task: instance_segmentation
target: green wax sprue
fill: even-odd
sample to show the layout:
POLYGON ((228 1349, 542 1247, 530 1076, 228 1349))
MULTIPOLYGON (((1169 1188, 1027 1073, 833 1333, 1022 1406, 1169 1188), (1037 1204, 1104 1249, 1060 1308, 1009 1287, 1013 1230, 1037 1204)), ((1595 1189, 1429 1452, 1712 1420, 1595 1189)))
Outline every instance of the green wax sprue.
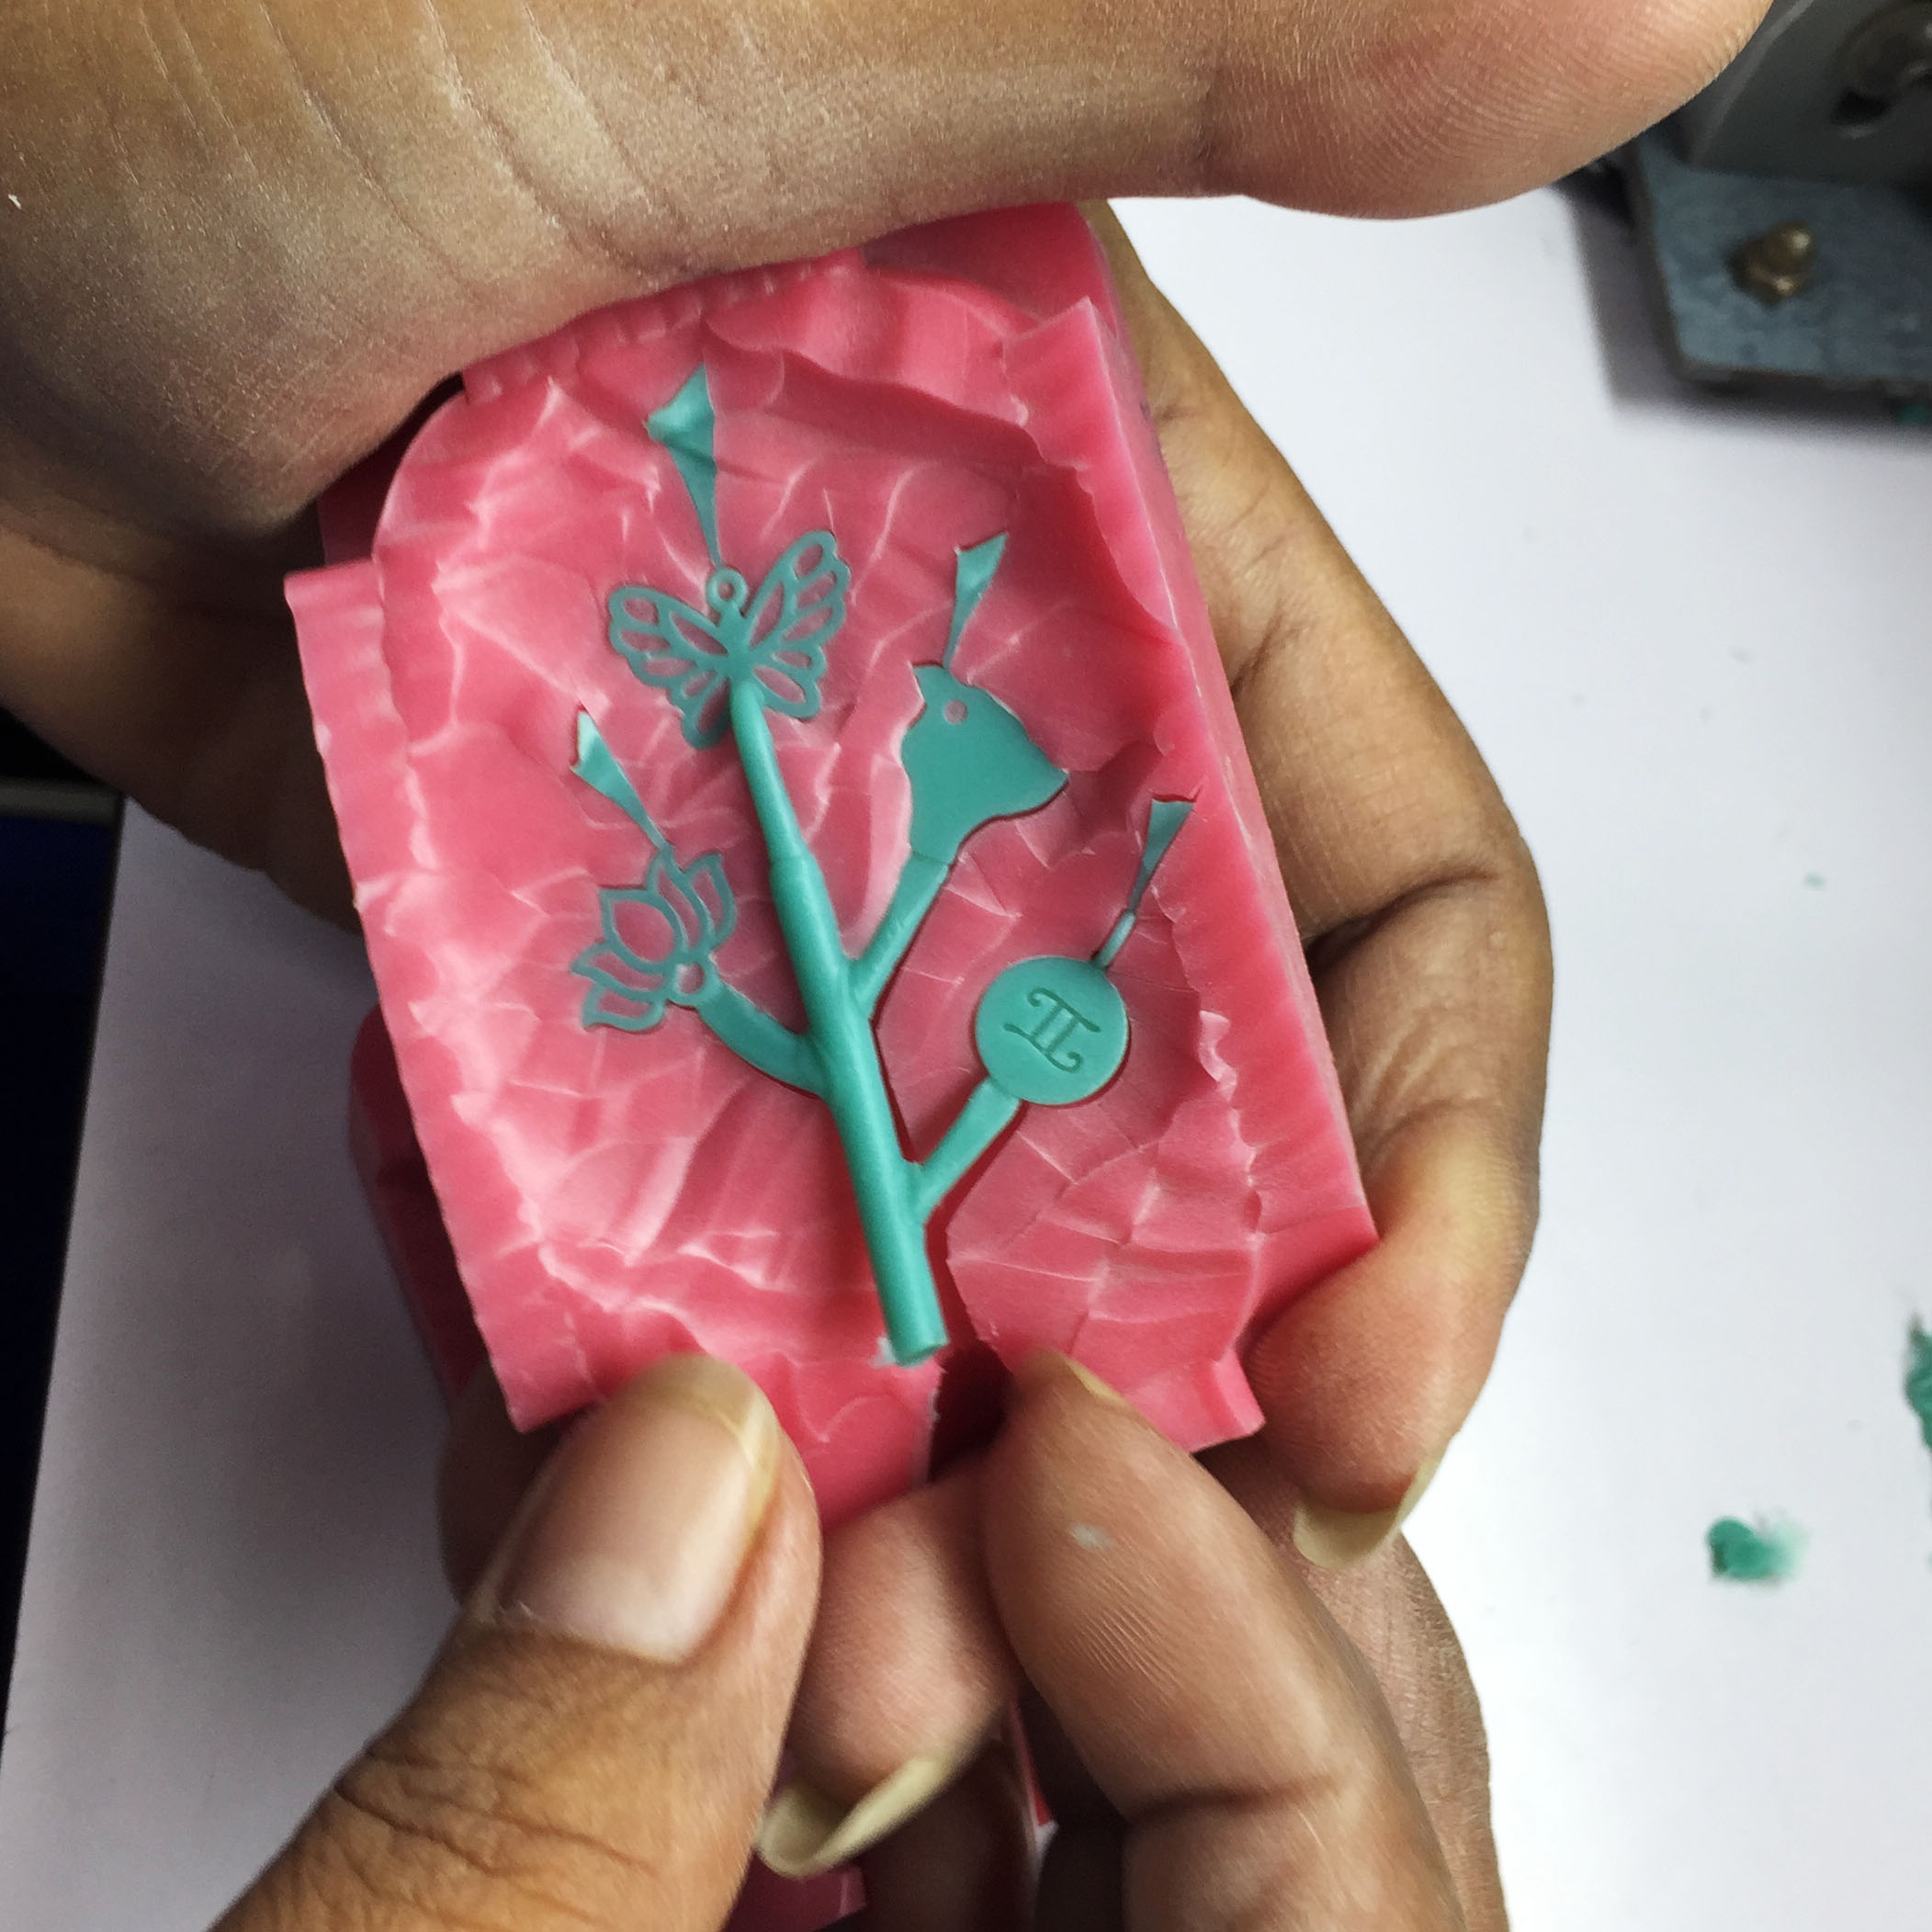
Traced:
POLYGON ((691 1010, 728 1048, 764 1075, 820 1098, 832 1115, 853 1184, 895 1360, 908 1365, 930 1358, 948 1339, 926 1249, 927 1221, 1025 1104, 1068 1105, 1092 1098, 1115 1076, 1127 1052, 1127 1011, 1107 972, 1133 928, 1149 882, 1192 808, 1185 800, 1154 802, 1140 866, 1124 908, 1090 958, 1046 955, 1008 966, 984 992, 974 1032, 985 1078, 922 1163, 905 1157, 872 1025, 880 997, 939 895, 962 846, 979 827, 1044 807, 1068 782, 1009 708, 952 668, 964 629, 1000 563, 1004 533, 958 552, 951 625, 941 661, 913 668, 925 706, 904 736, 899 754, 912 797, 909 853, 879 926, 856 956, 847 954, 819 864, 803 833, 776 755, 769 714, 802 720, 817 715, 826 648, 843 625, 851 573, 828 529, 794 539, 758 584, 724 560, 717 525, 713 405, 702 366, 647 427, 672 458, 693 503, 712 565, 698 605, 649 585, 623 585, 608 598, 608 640, 642 682, 669 695, 692 747, 705 751, 731 737, 767 853, 771 898, 807 1018, 803 1032, 788 1028, 722 977, 714 955, 735 926, 735 897, 717 852, 683 864, 588 714, 579 714, 574 773, 633 820, 652 849, 641 885, 602 889, 603 934, 571 967, 590 982, 583 1023, 647 1031, 673 1005, 691 1010), (672 936, 661 954, 641 956, 624 936, 619 919, 628 905, 657 912, 672 936), (611 978, 597 961, 613 950, 651 989, 611 978))

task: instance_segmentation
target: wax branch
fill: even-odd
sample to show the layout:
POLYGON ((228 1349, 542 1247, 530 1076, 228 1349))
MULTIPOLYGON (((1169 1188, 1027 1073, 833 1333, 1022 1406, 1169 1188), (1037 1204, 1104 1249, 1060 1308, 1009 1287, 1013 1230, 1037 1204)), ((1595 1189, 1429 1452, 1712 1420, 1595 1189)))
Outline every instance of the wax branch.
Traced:
POLYGON ((1133 927, 1155 869, 1191 808, 1184 801, 1155 801, 1140 868, 1117 921, 1090 961, 1044 957, 1008 967, 985 992, 976 1017, 976 1041, 988 1074, 924 1163, 904 1156, 871 1022, 881 994, 933 905, 964 842, 987 822, 1039 809, 1067 783, 1009 708, 951 668, 966 626, 1000 564, 1005 535, 958 552, 952 620, 941 661, 911 667, 925 703, 899 748, 912 799, 908 855, 879 925, 857 957, 847 955, 819 864, 805 838, 779 764, 767 715, 816 716, 826 646, 844 624, 850 575, 830 531, 810 531, 787 548, 757 587, 722 558, 717 526, 715 418, 702 367, 647 426, 671 456, 691 498, 711 562, 701 607, 646 585, 622 586, 609 597, 609 640, 642 682, 665 692, 679 709, 686 741, 704 750, 730 731, 767 853, 771 897, 807 1017, 803 1034, 786 1027, 722 977, 714 956, 735 925, 735 898, 717 852, 683 865, 588 714, 579 714, 575 774, 632 819, 652 848, 642 884, 601 890, 603 938, 577 956, 571 969, 590 980, 583 1022, 647 1032, 672 1004, 692 1009, 722 1043, 759 1071, 823 1100, 839 1133, 896 1360, 921 1361, 948 1340, 925 1244, 927 1219, 1028 1102, 1063 1105, 1095 1094, 1116 1072, 1127 1045, 1125 1008, 1105 975, 1133 927))

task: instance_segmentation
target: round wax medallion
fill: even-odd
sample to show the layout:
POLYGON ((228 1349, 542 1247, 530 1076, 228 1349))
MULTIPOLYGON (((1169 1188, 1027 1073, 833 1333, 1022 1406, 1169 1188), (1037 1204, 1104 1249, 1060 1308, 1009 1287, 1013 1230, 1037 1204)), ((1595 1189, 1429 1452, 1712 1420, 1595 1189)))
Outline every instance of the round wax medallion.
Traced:
POLYGON ((989 986, 977 1007, 975 1042, 983 1065, 994 1085, 1015 1101, 1060 1106, 1090 1099, 1107 1084, 1121 1066, 1126 1050, 1128 1024, 1124 1000, 1100 966, 1087 960, 1045 955, 1007 967, 989 986))

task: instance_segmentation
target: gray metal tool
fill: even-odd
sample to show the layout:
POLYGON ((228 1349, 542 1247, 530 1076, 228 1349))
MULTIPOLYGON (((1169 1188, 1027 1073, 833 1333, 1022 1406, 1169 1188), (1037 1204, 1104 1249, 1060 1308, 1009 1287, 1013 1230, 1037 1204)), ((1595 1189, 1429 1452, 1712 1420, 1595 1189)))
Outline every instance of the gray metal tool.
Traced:
POLYGON ((1932 0, 1779 0, 1734 63, 1672 119, 1639 137, 1623 156, 1633 210, 1661 295, 1676 363, 1689 378, 1715 384, 1793 382, 1873 392, 1904 401, 1932 401, 1932 0))

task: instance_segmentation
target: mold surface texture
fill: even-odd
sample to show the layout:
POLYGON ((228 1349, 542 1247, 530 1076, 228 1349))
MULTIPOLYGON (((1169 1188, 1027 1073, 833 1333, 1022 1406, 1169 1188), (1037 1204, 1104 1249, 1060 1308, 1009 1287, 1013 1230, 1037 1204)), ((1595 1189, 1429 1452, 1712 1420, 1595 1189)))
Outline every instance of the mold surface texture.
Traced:
POLYGON ((1106 973, 1128 1016, 1124 1064, 1102 1090, 1069 1104, 1024 1104, 932 1210, 927 1246, 954 1350, 1012 1365, 1039 1345, 1073 1353, 1189 1448, 1247 1432, 1260 1421, 1238 1357, 1257 1324, 1373 1240, 1314 996, 1099 248, 1072 209, 1042 208, 919 230, 864 251, 721 278, 604 311, 475 369, 401 454, 385 496, 360 477, 329 520, 333 564, 290 582, 311 695, 396 1061, 457 1261, 516 1420, 527 1426, 582 1406, 666 1350, 706 1349, 756 1375, 802 1448, 830 1520, 898 1491, 923 1474, 946 1350, 914 1367, 894 1366, 841 1139, 824 1099, 751 1066, 675 998, 645 1027, 595 1022, 576 963, 599 943, 605 892, 641 885, 653 855, 635 817, 572 772, 585 717, 687 872, 715 853, 705 900, 672 906, 672 945, 704 946, 722 978, 789 1030, 807 1022, 741 760, 690 742, 683 710, 613 648, 611 598, 648 585, 703 610, 715 542, 752 590, 806 532, 830 532, 850 576, 808 715, 770 710, 770 744, 849 955, 857 959, 893 900, 914 830, 907 733, 939 730, 938 664, 1010 713, 1066 782, 1043 804, 973 829, 879 1000, 875 1034, 904 1160, 922 1161, 983 1081, 975 1011, 1001 972, 1042 955, 1093 961, 1135 887, 1157 801, 1191 807, 1106 973), (647 427, 703 368, 715 417, 715 533, 706 530, 677 453, 647 427), (961 554, 1004 534, 996 571, 952 639, 961 554), (733 895, 729 922, 714 918, 718 875, 733 895))

